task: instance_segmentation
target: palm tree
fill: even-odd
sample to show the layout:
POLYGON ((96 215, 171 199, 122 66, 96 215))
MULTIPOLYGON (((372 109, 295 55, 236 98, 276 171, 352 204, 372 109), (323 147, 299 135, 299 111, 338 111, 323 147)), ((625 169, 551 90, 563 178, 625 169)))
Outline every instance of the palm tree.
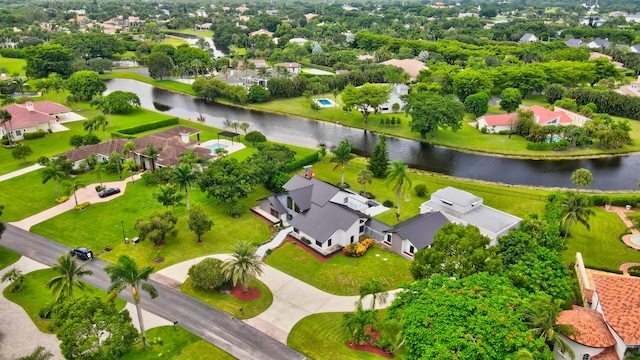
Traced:
POLYGON ((124 158, 127 158, 127 156, 136 150, 136 145, 132 141, 128 141, 123 147, 122 154, 124 158))
POLYGON ((231 129, 232 127, 237 134, 238 129, 240 125, 239 123, 234 121, 235 122, 232 122, 231 127, 231 129))
POLYGON ((84 130, 90 133, 97 131, 102 128, 104 135, 104 141, 108 140, 107 130, 108 122, 103 113, 95 116, 89 120, 84 121, 83 126, 84 130))
POLYGON ((583 195, 575 193, 568 193, 562 201, 561 207, 563 216, 562 219, 562 226, 566 225, 565 236, 565 241, 566 239, 570 228, 574 221, 576 221, 584 225, 590 231, 589 218, 590 216, 596 214, 589 207, 589 200, 583 195))
POLYGON ((17 77, 12 80, 12 86, 14 90, 20 92, 22 95, 26 89, 27 91, 30 87, 26 79, 25 79, 17 77))
POLYGON ((373 176, 373 172, 367 169, 363 169, 358 172, 357 177, 357 182, 361 185, 363 185, 363 196, 367 197, 366 186, 367 183, 371 184, 372 182, 373 176))
POLYGON ((135 181, 134 176, 135 172, 138 168, 138 166, 133 159, 128 159, 124 161, 123 166, 123 171, 128 171, 131 173, 132 183, 135 184, 135 181))
POLYGON ((232 252, 231 253, 232 258, 226 261, 222 266, 222 270, 227 279, 232 281, 234 288, 238 283, 242 283, 242 292, 247 294, 250 281, 263 273, 262 264, 260 257, 256 255, 254 247, 252 243, 248 241, 240 241, 231 247, 232 252))
POLYGON ((557 324, 556 321, 561 311, 561 303, 552 300, 546 296, 541 296, 532 302, 531 306, 526 315, 530 329, 533 335, 543 338, 551 350, 556 346, 563 355, 567 354, 573 359, 575 359, 575 355, 572 349, 560 335, 568 336, 577 334, 576 330, 572 325, 562 324, 557 324))
POLYGON ((406 164, 404 164, 402 160, 393 161, 390 165, 390 169, 386 179, 387 186, 392 185, 395 190, 395 194, 397 195, 397 219, 401 218, 400 217, 401 199, 402 194, 412 186, 412 181, 407 172, 408 168, 406 164))
POLYGON ((336 106, 334 106, 334 119, 337 119, 337 98, 340 93, 340 90, 336 87, 332 89, 332 94, 334 97, 334 101, 335 99, 336 106))
POLYGON ((153 271, 153 267, 147 266, 140 268, 136 263, 135 259, 127 255, 121 255, 116 264, 107 266, 103 269, 110 277, 111 284, 109 288, 108 300, 114 300, 127 286, 131 286, 133 300, 136 306, 143 342, 143 346, 146 346, 146 339, 140 303, 140 299, 139 288, 148 293, 152 299, 158 296, 157 290, 148 281, 149 276, 153 271))
POLYGON ((97 110, 101 110, 103 114, 108 114, 110 122, 111 122, 111 126, 113 126, 111 113, 112 109, 111 103, 108 101, 106 97, 99 95, 97 95, 92 98, 89 103, 91 106, 95 106, 97 110))
POLYGON ((146 152, 144 153, 146 157, 150 158, 151 162, 151 172, 155 171, 155 163, 158 158, 159 155, 162 150, 162 148, 155 148, 153 144, 154 143, 149 143, 146 148, 146 152))
POLYGON ((58 185, 58 181, 59 181, 68 177, 67 173, 64 170, 61 165, 54 162, 50 160, 44 168, 42 173, 43 179, 43 185, 51 179, 53 179, 55 186, 57 197, 57 199, 60 199, 60 195, 58 185))
POLYGON ((69 301, 74 299, 74 288, 76 287, 83 291, 84 291, 85 283, 79 280, 79 276, 92 275, 94 274, 91 270, 83 269, 84 267, 89 261, 85 262, 79 266, 74 256, 68 253, 59 256, 59 257, 56 263, 52 265, 52 269, 58 273, 58 275, 49 280, 45 285, 52 290, 52 292, 56 299, 56 303, 69 301))
POLYGON ((246 122, 242 122, 238 127, 243 131, 245 135, 247 134, 249 127, 250 129, 250 124, 246 122))
POLYGON ((161 203, 164 207, 175 206, 180 200, 180 196, 177 192, 176 186, 173 184, 166 184, 164 185, 158 185, 158 191, 153 194, 157 201, 161 203))
POLYGON ((231 70, 230 70, 229 66, 225 65, 221 67, 221 72, 224 74, 225 78, 225 82, 228 82, 228 75, 231 70))
POLYGON ((388 293, 384 289, 382 283, 376 279, 371 278, 361 285, 360 290, 360 302, 366 295, 372 295, 371 305, 371 309, 375 311, 375 305, 377 301, 382 304, 386 303, 388 297, 388 293))
POLYGON ((201 159, 196 155, 194 150, 192 149, 188 149, 186 153, 184 153, 179 156, 179 161, 183 164, 187 164, 192 170, 194 164, 198 163, 201 159))
POLYGON ((22 284, 24 281, 24 276, 21 270, 14 268, 6 272, 0 279, 1 282, 9 281, 11 284, 11 292, 16 292, 22 290, 22 284))
POLYGON ((258 69, 257 72, 258 77, 264 80, 270 77, 270 73, 268 67, 262 67, 258 69))
POLYGON ((334 156, 330 161, 337 163, 332 170, 334 170, 339 167, 341 168, 341 187, 345 187, 344 178, 344 171, 347 166, 352 159, 356 156, 350 153, 355 147, 348 139, 344 139, 333 152, 334 156))
POLYGON ((366 330, 376 325, 376 312, 373 310, 364 310, 360 301, 356 302, 356 312, 344 314, 341 326, 348 334, 351 341, 358 345, 364 345, 367 341, 371 339, 371 335, 366 330))
POLYGON ((10 144, 14 143, 12 131, 13 131, 12 124, 12 117, 11 113, 4 109, 0 109, 0 124, 2 124, 5 129, 10 144), (7 122, 9 125, 9 129, 7 129, 7 122))
POLYGON ((194 186, 197 179, 197 174, 193 171, 189 165, 185 164, 174 168, 173 173, 172 182, 176 184, 180 190, 185 190, 185 199, 187 211, 190 209, 189 196, 188 192, 188 188, 194 186))
MULTIPOLYGON (((111 153, 109 157, 109 163, 117 165, 116 166, 119 178, 120 180, 121 178, 121 161, 120 154, 117 152, 115 151, 111 153)), ((101 180, 101 184, 102 186, 102 182, 101 180)))
POLYGON ((26 356, 20 358, 17 360, 45 360, 49 359, 54 356, 53 355, 50 351, 46 350, 46 348, 42 346, 38 346, 33 352, 26 356))
POLYGON ((104 187, 102 177, 102 173, 106 170, 103 162, 99 161, 98 161, 93 168, 91 172, 97 175, 97 176, 99 180, 101 188, 102 187, 104 187))
POLYGON ((579 192, 581 186, 586 187, 591 184, 593 179, 590 171, 583 168, 575 170, 572 174, 571 179, 572 183, 576 186, 576 192, 579 192))
POLYGON ((76 177, 66 182, 65 185, 67 191, 72 191, 73 193, 74 198, 76 206, 78 206, 78 202, 76 194, 76 191, 80 188, 84 187, 85 185, 82 180, 76 177))
POLYGON ((64 80, 61 76, 56 73, 50 73, 47 78, 47 82, 49 86, 49 90, 51 90, 55 91, 56 95, 57 95, 58 103, 60 103, 60 92, 62 92, 66 103, 66 95, 65 91, 66 85, 64 80))

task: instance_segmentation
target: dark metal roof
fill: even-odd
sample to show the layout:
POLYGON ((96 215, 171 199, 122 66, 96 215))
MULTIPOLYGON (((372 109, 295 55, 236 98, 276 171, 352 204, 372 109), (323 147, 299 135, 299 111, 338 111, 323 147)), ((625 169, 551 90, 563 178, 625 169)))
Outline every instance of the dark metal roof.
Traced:
POLYGON ((307 212, 298 214, 289 221, 291 225, 319 242, 324 243, 339 229, 346 231, 356 223, 360 218, 366 218, 366 215, 350 211, 341 206, 328 201, 324 206, 319 206, 313 203, 307 212))
POLYGON ((270 202, 273 207, 279 214, 283 214, 287 212, 287 211, 283 204, 279 201, 275 195, 274 195, 267 197, 267 199, 270 202))
POLYGON ((376 219, 373 218, 369 218, 366 223, 367 226, 376 231, 383 233, 383 232, 387 232, 393 228, 393 227, 376 219))
POLYGON ((239 134, 234 132, 224 131, 220 132, 217 134, 223 136, 228 137, 235 137, 239 136, 239 134))
MULTIPOLYGON (((296 175, 289 180, 283 187, 283 188, 291 193, 292 190, 307 187, 313 185, 311 197, 311 202, 321 206, 325 205, 332 197, 340 191, 337 187, 322 181, 315 178, 309 179, 299 175, 296 175)), ((299 208, 300 204, 298 204, 299 208)))
POLYGON ((309 210, 311 206, 311 202, 314 186, 309 184, 308 186, 300 188, 290 190, 289 195, 301 211, 305 211, 309 210))
POLYGON ((444 214, 438 211, 439 212, 431 212, 417 215, 394 226, 390 232, 396 233, 404 240, 409 240, 417 249, 421 249, 433 244, 433 239, 436 232, 450 221, 444 216, 444 214))

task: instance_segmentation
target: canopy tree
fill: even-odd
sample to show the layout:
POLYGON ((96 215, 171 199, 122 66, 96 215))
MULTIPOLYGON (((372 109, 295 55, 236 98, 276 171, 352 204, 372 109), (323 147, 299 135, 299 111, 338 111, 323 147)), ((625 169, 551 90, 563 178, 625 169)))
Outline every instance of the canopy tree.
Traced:
POLYGON ((405 109, 405 113, 412 117, 409 125, 412 132, 419 132, 422 138, 426 138, 426 135, 435 133, 440 128, 450 128, 453 132, 461 129, 464 117, 464 106, 456 100, 452 95, 442 96, 432 92, 413 92, 408 95, 403 95, 406 102, 405 109))
POLYGON ((141 240, 150 239, 155 244, 162 244, 167 237, 172 237, 177 235, 178 231, 175 227, 178 220, 171 210, 166 210, 165 212, 155 211, 150 214, 149 221, 142 218, 137 219, 134 227, 138 231, 138 235, 141 240))
POLYGON ((207 214, 203 206, 197 203, 195 203, 188 212, 188 216, 187 221, 189 230, 198 236, 197 242, 202 243, 201 236, 207 232, 210 231, 214 224, 207 214))
POLYGON ((377 113, 379 106, 389 100, 391 90, 390 86, 367 83, 358 88, 352 85, 347 85, 344 89, 342 95, 342 101, 345 106, 350 107, 354 107, 363 114, 365 124, 368 123, 368 119, 369 115, 372 111, 377 113))
POLYGON ((107 89, 104 81, 97 72, 86 70, 79 71, 70 76, 67 82, 67 86, 72 95, 81 100, 91 100, 94 96, 99 95, 107 89))

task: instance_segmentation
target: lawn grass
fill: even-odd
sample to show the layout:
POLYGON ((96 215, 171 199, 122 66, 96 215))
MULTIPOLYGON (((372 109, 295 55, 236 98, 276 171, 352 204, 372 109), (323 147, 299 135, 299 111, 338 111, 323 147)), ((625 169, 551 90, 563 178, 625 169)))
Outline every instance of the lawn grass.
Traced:
POLYGON ((622 221, 616 213, 607 212, 599 208, 591 208, 595 211, 595 216, 590 217, 590 231, 580 224, 571 225, 570 236, 567 240, 567 249, 561 253, 561 260, 567 264, 575 262, 575 258, 576 252, 581 252, 586 268, 593 267, 601 269, 617 270, 622 263, 627 262, 640 262, 640 251, 628 248, 618 237, 626 232, 626 227, 622 221))
POLYGON ((265 311, 273 303, 273 295, 267 286, 263 283, 256 279, 252 280, 249 287, 258 289, 261 294, 259 298, 251 301, 240 301, 230 294, 222 294, 215 290, 208 291, 199 289, 194 286, 190 278, 185 281, 180 290, 186 294, 219 309, 241 320, 254 317, 265 311), (243 309, 243 314, 238 310, 243 309))
MULTIPOLYGON (((312 359, 319 360, 341 360, 360 359, 364 360, 375 359, 384 359, 384 357, 374 354, 366 352, 354 350, 347 347, 346 344, 350 339, 341 326, 344 313, 321 313, 308 316, 297 323, 289 334, 287 341, 288 346, 295 350, 312 359)), ((392 326, 385 324, 381 321, 379 327, 380 333, 393 339, 398 330, 392 326)), ((402 358, 405 352, 403 347, 394 353, 396 358, 402 358)), ((385 318, 387 311, 381 309, 378 313, 378 319, 381 320, 385 318)))
POLYGON ((1 270, 7 267, 16 262, 20 259, 21 256, 22 255, 13 251, 0 246, 0 270, 1 270))
MULTIPOLYGON (((9 287, 5 288, 3 294, 9 300, 21 306, 32 320, 39 330, 45 333, 52 333, 50 327, 51 319, 41 319, 38 314, 41 308, 54 300, 51 294, 51 290, 46 287, 45 283, 58 274, 52 269, 42 269, 25 274, 25 278, 22 291, 16 292, 11 292, 9 287)), ((74 289, 74 297, 79 298, 86 296, 96 296, 106 301, 107 293, 91 285, 85 283, 86 288, 84 292, 78 289, 74 289)), ((126 304, 124 300, 117 298, 115 301, 117 309, 123 309, 126 304)))
MULTIPOLYGON (((103 260, 115 262, 120 255, 126 254, 134 257, 141 264, 154 266, 156 270, 190 259, 209 254, 227 253, 231 245, 241 240, 246 240, 261 244, 271 238, 271 231, 267 223, 250 214, 248 210, 238 219, 234 219, 227 215, 225 207, 196 188, 190 190, 190 202, 202 204, 215 224, 211 231, 203 235, 202 243, 198 244, 196 235, 188 231, 184 205, 177 206, 172 210, 179 219, 177 226, 179 233, 177 237, 167 239, 165 246, 155 248, 150 241, 144 241, 137 245, 124 244, 121 219, 123 220, 126 236, 130 238, 137 236, 134 225, 137 218, 147 218, 153 210, 166 210, 152 195, 156 190, 157 186, 147 186, 140 180, 134 184, 128 183, 125 194, 108 202, 93 204, 83 211, 69 211, 32 227, 31 231, 71 247, 84 246, 92 248, 95 255, 108 246, 113 250, 98 256, 103 260), (166 260, 160 264, 152 264, 158 252, 166 260)), ((247 208, 257 205, 256 200, 270 194, 266 189, 259 187, 247 199, 241 200, 247 208)))
POLYGON ((197 94, 192 89, 190 84, 186 84, 178 82, 171 80, 156 80, 145 76, 140 74, 129 72, 111 72, 101 75, 105 79, 117 78, 130 79, 135 80, 150 84, 159 88, 167 90, 174 91, 196 96, 197 94))
POLYGON ((25 70, 22 68, 26 66, 26 60, 17 58, 6 58, 0 56, 0 67, 4 67, 8 69, 6 75, 10 76, 15 73, 19 73, 20 76, 25 75, 25 70))
POLYGON ((168 31, 174 33, 181 33, 185 34, 196 35, 201 37, 212 38, 214 34, 215 33, 211 30, 200 30, 188 29, 184 29, 176 30, 172 29, 168 31))
POLYGON ((222 350, 179 326, 175 327, 171 326, 162 326, 147 330, 146 335, 150 342, 159 337, 163 342, 160 344, 149 344, 146 348, 139 344, 131 351, 126 355, 120 358, 122 360, 148 360, 161 358, 174 359, 178 358, 182 360, 197 360, 204 359, 229 360, 235 358, 222 350))
POLYGON ((184 39, 179 37, 173 36, 168 36, 163 39, 163 44, 167 44, 177 47, 184 44, 190 44, 184 39))
POLYGON ((363 257, 353 258, 339 254, 325 262, 321 262, 314 256, 293 243, 286 242, 265 259, 265 263, 311 285, 329 293, 337 295, 359 295, 360 286, 367 280, 372 278, 378 280, 382 283, 385 290, 389 290, 397 288, 403 284, 413 281, 409 269, 410 262, 399 255, 375 246, 371 247, 363 257))

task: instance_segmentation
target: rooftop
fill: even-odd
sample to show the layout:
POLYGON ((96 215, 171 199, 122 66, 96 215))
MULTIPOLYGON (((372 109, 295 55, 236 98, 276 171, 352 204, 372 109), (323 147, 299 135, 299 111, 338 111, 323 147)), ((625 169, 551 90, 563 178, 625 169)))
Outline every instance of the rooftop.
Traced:
POLYGON ((445 224, 449 223, 449 220, 440 212, 431 212, 417 215, 395 225, 390 231, 398 234, 402 239, 410 241, 418 250, 429 246, 433 244, 434 236, 445 224))
POLYGON ((640 278, 602 275, 594 274, 593 278, 595 285, 595 289, 605 320, 609 325, 622 339, 628 345, 640 345, 640 290, 640 278))
POLYGON ((607 326, 602 315, 597 311, 574 305, 572 310, 566 310, 560 313, 556 321, 557 324, 564 324, 573 325, 578 334, 570 335, 569 338, 583 345, 595 348, 604 348, 615 345, 616 341, 607 326))

